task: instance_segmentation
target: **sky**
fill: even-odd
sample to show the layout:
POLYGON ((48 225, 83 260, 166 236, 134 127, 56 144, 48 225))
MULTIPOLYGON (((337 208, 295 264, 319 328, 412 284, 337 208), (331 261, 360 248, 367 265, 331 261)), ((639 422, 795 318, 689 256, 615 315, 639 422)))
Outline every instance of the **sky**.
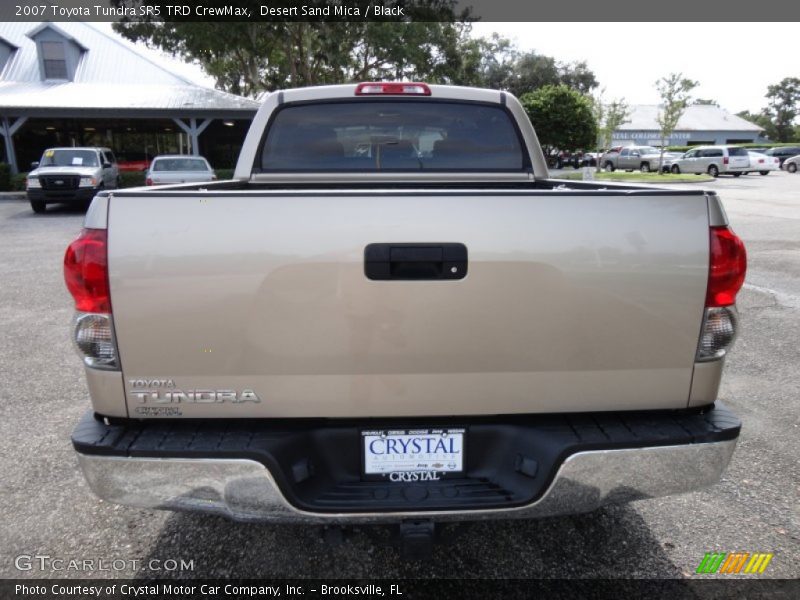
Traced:
MULTIPOLYGON (((533 50, 565 62, 584 60, 595 74, 606 99, 623 98, 630 104, 657 104, 659 100, 654 84, 656 80, 672 72, 679 72, 701 84, 693 92, 696 97, 716 100, 722 107, 733 113, 743 110, 758 111, 766 105, 765 95, 768 86, 788 77, 800 77, 800 69, 797 65, 797 23, 474 23, 473 36, 488 36, 495 32, 515 41, 522 50, 533 50)), ((197 83, 213 88, 214 82, 197 66, 136 44, 139 50, 166 67, 197 83)), ((115 36, 110 23, 92 23, 96 27, 115 36)))
POLYGON ((488 36, 495 32, 516 41, 520 48, 551 56, 560 61, 585 60, 596 76, 608 99, 624 97, 629 104, 655 104, 659 101, 654 81, 673 72, 679 72, 701 84, 693 92, 694 97, 713 99, 732 113, 747 110, 757 112, 766 105, 765 93, 768 85, 776 83, 787 77, 800 77, 797 59, 798 23, 476 23, 473 27, 473 35, 488 36))

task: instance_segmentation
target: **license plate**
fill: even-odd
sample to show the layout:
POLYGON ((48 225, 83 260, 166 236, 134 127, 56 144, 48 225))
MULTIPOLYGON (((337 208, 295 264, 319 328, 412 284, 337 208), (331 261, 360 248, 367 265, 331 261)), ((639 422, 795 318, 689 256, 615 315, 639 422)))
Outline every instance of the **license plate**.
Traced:
POLYGON ((428 429, 386 430, 362 431, 363 465, 363 475, 368 476, 384 476, 393 481, 413 481, 438 480, 440 475, 459 474, 464 471, 464 452, 465 432, 464 428, 432 428, 428 429))

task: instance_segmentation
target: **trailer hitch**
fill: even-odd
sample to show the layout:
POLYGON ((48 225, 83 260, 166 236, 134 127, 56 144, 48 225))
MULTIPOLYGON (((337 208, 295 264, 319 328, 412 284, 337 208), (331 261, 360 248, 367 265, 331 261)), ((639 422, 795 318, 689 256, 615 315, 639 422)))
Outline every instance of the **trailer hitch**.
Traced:
POLYGON ((431 557, 436 539, 436 531, 434 522, 427 519, 422 519, 418 520, 406 520, 401 522, 399 526, 399 530, 396 542, 401 558, 414 561, 426 559, 431 557))

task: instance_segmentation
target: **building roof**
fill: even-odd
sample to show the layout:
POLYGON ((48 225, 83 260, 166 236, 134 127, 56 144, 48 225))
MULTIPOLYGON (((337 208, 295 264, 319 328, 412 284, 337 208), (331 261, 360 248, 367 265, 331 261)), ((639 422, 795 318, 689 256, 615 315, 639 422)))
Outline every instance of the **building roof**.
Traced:
POLYGON ((16 50, 17 46, 13 44, 8 40, 6 39, 1 35, 0 36, 0 43, 4 43, 5 44, 10 48, 16 50))
MULTIPOLYGON (((675 131, 735 131, 758 132, 764 129, 719 107, 711 105, 693 105, 688 107, 680 119, 675 131)), ((628 122, 618 127, 617 131, 656 131, 660 130, 657 120, 659 105, 631 105, 628 122)))
POLYGON ((78 22, 63 22, 55 26, 49 23, 0 22, 0 38, 17 47, 0 74, 0 110, 18 109, 20 113, 68 110, 108 110, 131 116, 141 111, 160 111, 185 115, 210 113, 253 114, 260 104, 250 99, 198 85, 152 61, 128 45, 86 23, 78 22), (73 81, 41 81, 36 44, 31 37, 48 27, 84 48, 73 81))
POLYGON ((80 40, 76 38, 68 32, 54 24, 50 22, 42 22, 31 30, 26 32, 26 36, 33 40, 34 40, 39 33, 47 29, 50 29, 67 39, 75 43, 83 50, 87 50, 86 46, 83 45, 80 40))

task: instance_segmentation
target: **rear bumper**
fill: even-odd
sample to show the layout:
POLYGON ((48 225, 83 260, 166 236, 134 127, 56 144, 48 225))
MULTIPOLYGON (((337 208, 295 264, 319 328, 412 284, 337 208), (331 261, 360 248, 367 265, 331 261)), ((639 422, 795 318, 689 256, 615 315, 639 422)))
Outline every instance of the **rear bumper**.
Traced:
POLYGON ((88 414, 76 429, 72 439, 88 484, 98 496, 112 502, 139 507, 212 512, 238 520, 375 523, 422 517, 441 521, 498 518, 530 518, 591 511, 603 505, 691 491, 716 484, 731 458, 741 423, 720 404, 703 414, 667 413, 626 413, 527 418, 521 423, 478 421, 467 423, 467 468, 463 477, 421 484, 362 481, 351 461, 358 456, 359 427, 348 424, 241 424, 229 422, 150 421, 124 425, 105 425, 88 414))

